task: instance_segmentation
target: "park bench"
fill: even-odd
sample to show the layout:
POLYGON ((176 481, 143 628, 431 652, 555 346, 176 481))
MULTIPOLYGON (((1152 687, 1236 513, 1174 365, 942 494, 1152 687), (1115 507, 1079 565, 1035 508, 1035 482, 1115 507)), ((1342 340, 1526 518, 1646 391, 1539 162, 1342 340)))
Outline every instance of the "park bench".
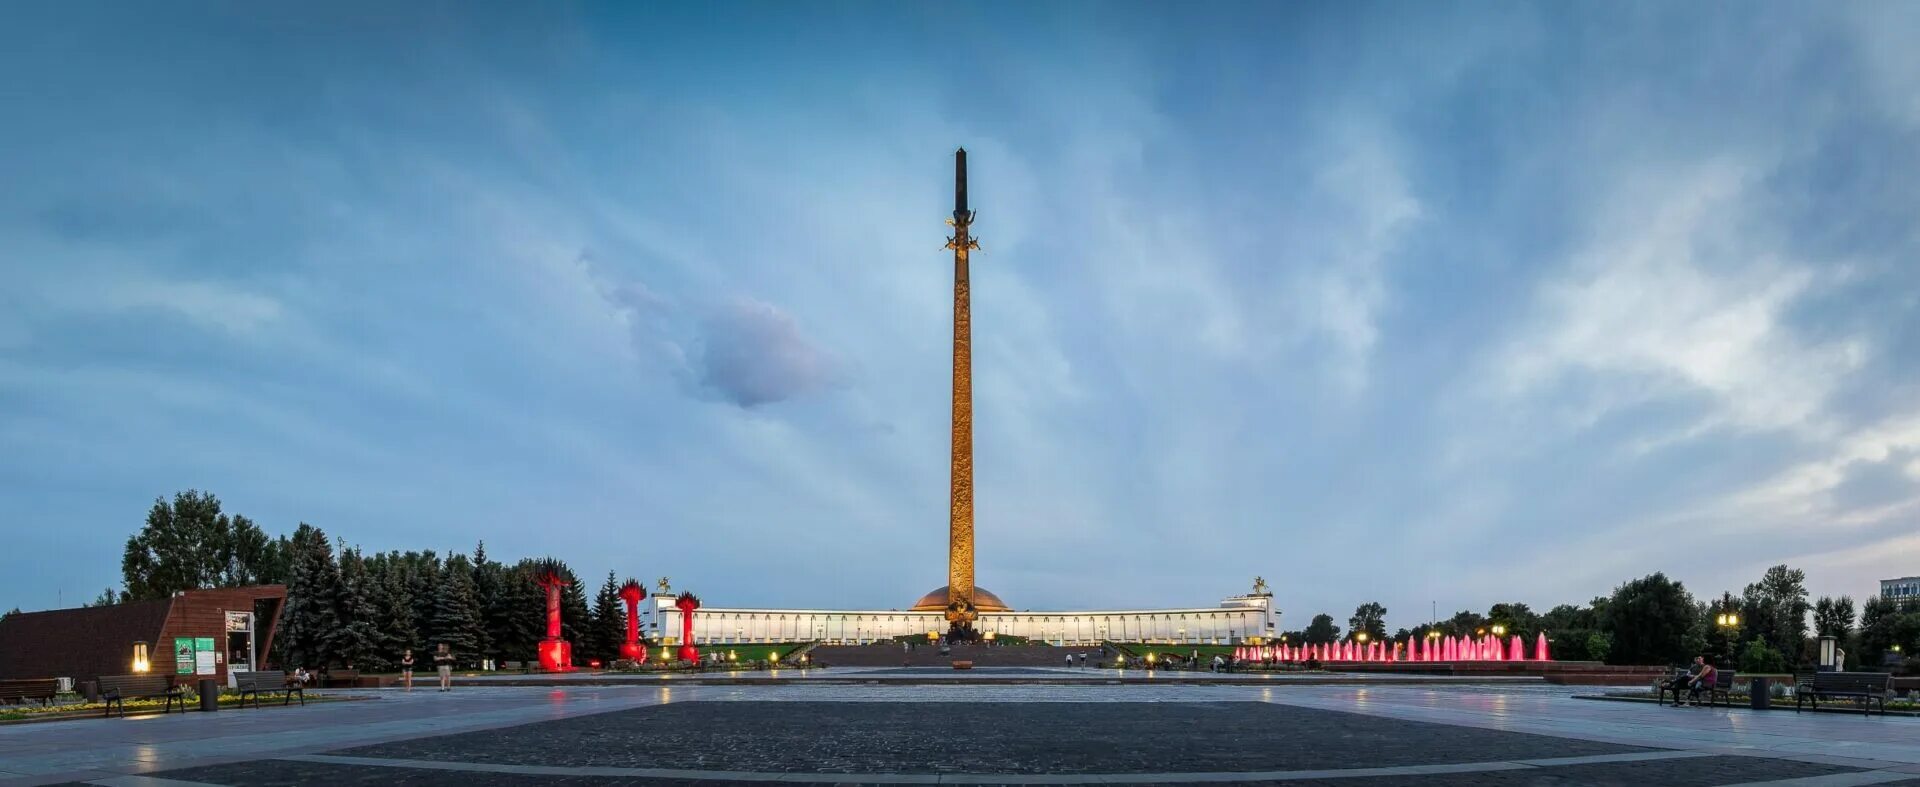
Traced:
POLYGON ((59 690, 59 678, 42 678, 40 679, 16 679, 0 680, 0 704, 18 703, 23 705, 31 701, 37 701, 44 705, 50 705, 59 690))
MULTIPOLYGON (((1707 696, 1707 706, 1713 706, 1713 696, 1720 695, 1728 704, 1732 704, 1732 691, 1734 691, 1734 670, 1713 670, 1713 685, 1703 685, 1699 691, 1707 696)), ((1687 689, 1693 679, 1685 672, 1675 672, 1671 680, 1661 681, 1661 697, 1658 704, 1667 704, 1667 693, 1674 695, 1674 706, 1678 707, 1682 701, 1679 693, 1692 693, 1693 689, 1687 689)))
POLYGON ((252 697, 255 707, 260 707, 260 698, 262 694, 279 693, 283 695, 283 705, 287 704, 297 695, 304 706, 304 688, 284 673, 276 671, 235 672, 235 679, 240 701, 240 707, 244 708, 248 698, 252 697))
POLYGON ((1890 673, 1868 672, 1846 672, 1836 671, 1812 673, 1798 680, 1795 692, 1795 708, 1797 713, 1804 702, 1810 702, 1816 711, 1821 698, 1850 697, 1860 700, 1864 714, 1871 715, 1873 702, 1877 700, 1884 716, 1886 699, 1890 692, 1892 682, 1890 673))
MULTIPOLYGON (((1701 692, 1706 695, 1708 707, 1712 707, 1716 696, 1722 699, 1724 705, 1731 705, 1730 695, 1736 676, 1734 670, 1715 670, 1712 683, 1702 687, 1701 692)), ((1691 692, 1684 683, 1674 687, 1672 692, 1676 706, 1680 705, 1682 692, 1691 692)), ((1659 701, 1663 705, 1667 691, 1663 688, 1659 701)))
POLYGON ((185 705, 182 687, 174 684, 172 677, 165 675, 121 675, 117 676, 101 676, 98 681, 101 696, 105 703, 106 716, 111 716, 115 705, 120 706, 120 716, 125 717, 125 700, 162 698, 166 700, 163 713, 170 713, 174 702, 179 699, 184 713, 185 705))
POLYGON ((338 669, 325 671, 321 677, 320 683, 321 687, 341 687, 352 688, 357 686, 360 673, 358 669, 338 669))

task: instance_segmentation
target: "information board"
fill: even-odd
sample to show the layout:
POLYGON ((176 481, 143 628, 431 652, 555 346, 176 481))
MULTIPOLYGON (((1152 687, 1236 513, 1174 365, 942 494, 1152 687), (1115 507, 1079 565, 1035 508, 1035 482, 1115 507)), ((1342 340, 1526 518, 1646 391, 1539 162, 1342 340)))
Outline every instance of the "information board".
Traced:
POLYGON ((216 651, 213 637, 202 637, 193 639, 195 651, 195 666, 194 673, 198 675, 215 675, 217 670, 216 651))
POLYGON ((216 675, 217 665, 214 638, 210 637, 191 638, 185 637, 175 637, 173 648, 175 659, 176 674, 185 675, 216 675))

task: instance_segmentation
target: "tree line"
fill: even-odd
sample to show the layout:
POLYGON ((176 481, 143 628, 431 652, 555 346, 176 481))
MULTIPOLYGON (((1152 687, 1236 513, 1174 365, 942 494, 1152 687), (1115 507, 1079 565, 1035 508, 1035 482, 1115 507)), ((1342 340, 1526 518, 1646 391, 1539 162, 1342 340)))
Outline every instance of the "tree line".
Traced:
MULTIPOLYGON (((413 649, 420 664, 430 664, 430 651, 446 642, 460 664, 536 660, 537 643, 546 635, 545 595, 535 582, 536 566, 551 558, 525 558, 508 565, 488 557, 483 541, 471 553, 438 554, 431 550, 367 554, 303 521, 290 536, 269 537, 247 517, 225 514, 214 495, 192 489, 155 502, 142 529, 128 539, 122 562, 123 590, 106 590, 97 604, 166 598, 181 590, 285 583, 288 593, 273 644, 273 660, 284 667, 349 667, 374 671, 395 670, 404 650, 413 649)), ((563 561, 554 561, 568 585, 561 592, 562 636, 573 643, 577 660, 614 661, 625 636, 626 612, 616 576, 610 571, 589 605, 585 585, 563 561)))
MULTIPOLYGON (((293 534, 271 537, 245 516, 226 514, 213 494, 190 490, 155 501, 141 530, 127 540, 122 562, 123 588, 105 590, 95 604, 165 598, 187 589, 285 583, 289 592, 274 645, 278 664, 392 669, 405 648, 423 654, 445 641, 461 663, 531 661, 545 629, 544 597, 534 582, 534 558, 506 564, 490 559, 480 543, 472 554, 392 551, 369 555, 302 522, 293 534)), ((1389 638, 1383 604, 1361 603, 1342 629, 1330 614, 1315 614, 1304 629, 1286 632, 1291 642, 1319 644, 1355 639, 1363 631, 1374 641, 1411 641, 1428 635, 1477 636, 1499 626, 1516 635, 1548 634, 1554 658, 1626 664, 1679 664, 1703 654, 1744 671, 1779 672, 1815 662, 1818 636, 1835 636, 1850 666, 1879 667, 1887 655, 1920 652, 1920 606, 1873 597, 1857 608, 1851 597, 1809 599, 1803 571, 1778 564, 1736 594, 1698 600, 1681 583, 1659 572, 1623 583, 1609 595, 1536 613, 1526 603, 1506 602, 1397 630, 1389 638), (1736 615, 1738 624, 1722 625, 1725 615, 1736 615)), ((560 562, 567 585, 561 599, 563 633, 580 659, 615 660, 627 623, 615 576, 610 572, 589 606, 584 584, 560 562)))
POLYGON ((1785 672, 1817 662, 1819 636, 1834 636, 1850 667, 1879 669, 1890 653, 1898 659, 1920 650, 1920 605, 1872 597, 1861 606, 1857 621, 1852 597, 1809 599, 1804 571, 1778 564, 1737 595, 1729 591, 1716 598, 1696 599, 1682 583, 1659 572, 1620 584, 1610 595, 1593 598, 1588 604, 1563 604, 1538 614, 1525 603, 1495 603, 1486 612, 1460 611, 1447 619, 1401 628, 1388 637, 1385 606, 1373 601, 1359 605, 1343 630, 1328 613, 1315 614, 1305 628, 1285 633, 1289 641, 1316 644, 1355 640, 1364 631, 1373 641, 1414 641, 1436 632, 1442 636, 1481 636, 1498 626, 1527 638, 1544 631, 1551 642, 1551 656, 1563 660, 1593 660, 1616 664, 1681 664, 1703 654, 1720 664, 1751 672, 1785 672))

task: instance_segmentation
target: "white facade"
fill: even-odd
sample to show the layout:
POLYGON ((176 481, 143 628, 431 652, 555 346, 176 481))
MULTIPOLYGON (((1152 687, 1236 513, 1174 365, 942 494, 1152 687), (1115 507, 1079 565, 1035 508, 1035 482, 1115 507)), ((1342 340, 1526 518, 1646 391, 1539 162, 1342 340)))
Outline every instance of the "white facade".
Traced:
POLYGON ((1894 579, 1880 580, 1880 594, 1883 599, 1900 602, 1912 602, 1920 599, 1920 577, 1906 577, 1894 579))
MULTIPOLYGON (((976 626, 982 633, 1015 636, 1062 645, 1090 645, 1103 640, 1179 644, 1236 644, 1277 635, 1278 612, 1272 608, 1270 594, 1229 597, 1213 608, 1092 611, 1019 611, 981 614, 976 626)), ((918 637, 947 630, 942 612, 935 611, 702 608, 694 613, 694 644, 747 644, 820 640, 830 644, 857 644, 893 638, 918 637)), ((648 639, 657 644, 677 644, 682 630, 681 615, 670 596, 656 596, 644 628, 648 639)))

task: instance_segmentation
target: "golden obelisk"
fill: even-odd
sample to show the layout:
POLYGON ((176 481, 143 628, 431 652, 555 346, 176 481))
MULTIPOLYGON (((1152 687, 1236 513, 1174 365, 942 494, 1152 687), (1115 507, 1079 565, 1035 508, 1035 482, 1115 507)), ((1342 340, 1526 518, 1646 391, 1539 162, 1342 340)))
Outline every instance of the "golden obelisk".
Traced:
POLYGON ((974 596, 973 448, 972 443, 969 252, 980 247, 969 233, 974 214, 968 209, 966 151, 962 148, 956 151, 955 209, 947 223, 955 229, 945 248, 953 250, 954 274, 951 441, 950 532, 946 617, 954 634, 969 639, 977 612, 974 596))
POLYGON ((954 251, 954 318, 953 335, 950 518, 948 584, 926 594, 911 608, 918 612, 944 611, 951 639, 972 639, 976 633, 972 625, 981 612, 1005 612, 1010 610, 992 591, 975 586, 971 374, 971 345, 969 255, 980 246, 969 234, 974 213, 968 209, 966 151, 960 148, 956 154, 955 209, 947 223, 955 230, 945 247, 954 251))

